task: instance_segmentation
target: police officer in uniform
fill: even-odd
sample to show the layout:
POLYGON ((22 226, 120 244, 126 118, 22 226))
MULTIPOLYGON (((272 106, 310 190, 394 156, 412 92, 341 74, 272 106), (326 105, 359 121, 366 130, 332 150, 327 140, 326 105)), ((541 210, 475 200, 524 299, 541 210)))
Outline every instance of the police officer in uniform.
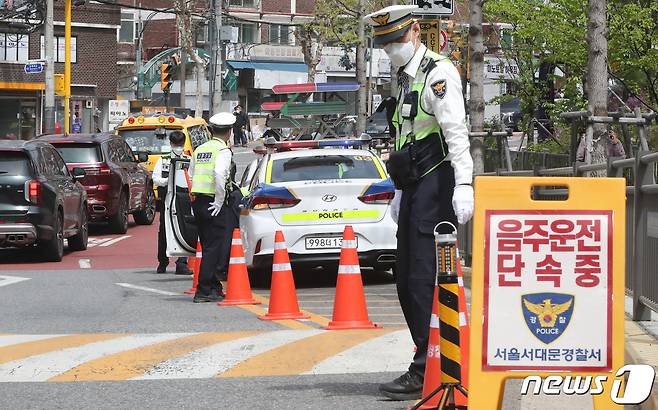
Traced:
POLYGON ((224 296, 217 268, 226 251, 227 237, 231 235, 227 225, 225 213, 231 211, 225 204, 232 188, 230 181, 230 173, 232 158, 232 153, 228 146, 232 127, 235 122, 235 116, 227 112, 222 112, 212 116, 209 120, 209 125, 213 135, 212 139, 198 147, 194 152, 190 168, 190 173, 192 181, 192 207, 202 247, 203 257, 199 273, 197 291, 194 297, 194 303, 219 301, 224 296))
MULTIPOLYGON (((158 196, 158 211, 160 212, 158 238, 158 262, 157 273, 165 273, 169 262, 166 252, 167 245, 165 227, 164 201, 167 193, 167 187, 169 174, 170 170, 171 158, 190 158, 183 153, 186 138, 184 133, 180 131, 172 131, 169 136, 169 140, 171 148, 171 153, 165 154, 160 157, 156 163, 153 170, 153 181, 157 188, 158 196)), ((175 274, 180 275, 188 275, 192 273, 188 267, 187 262, 187 258, 182 257, 177 259, 175 274)), ((187 188, 185 181, 175 181, 179 186, 187 188)))
POLYGON ((380 392, 395 400, 409 400, 419 398, 422 392, 436 270, 434 237, 433 232, 437 223, 444 221, 465 224, 473 214, 472 162, 459 73, 448 58, 428 50, 420 41, 420 26, 411 13, 420 10, 415 6, 398 5, 384 8, 363 18, 374 27, 374 42, 383 46, 397 72, 399 87, 395 112, 391 114, 396 149, 390 154, 387 167, 397 189, 392 205, 392 217, 398 221, 397 284, 399 300, 417 350, 408 371, 390 383, 380 385, 380 392))

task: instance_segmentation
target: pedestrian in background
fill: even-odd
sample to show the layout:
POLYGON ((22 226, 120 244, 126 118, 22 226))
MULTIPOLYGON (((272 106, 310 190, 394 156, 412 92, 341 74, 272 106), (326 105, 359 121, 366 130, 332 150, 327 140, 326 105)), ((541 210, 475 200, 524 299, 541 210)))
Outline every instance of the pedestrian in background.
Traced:
MULTIPOLYGON (((168 181, 172 158, 190 158, 183 153, 186 138, 184 133, 176 130, 169 133, 169 141, 171 149, 170 153, 162 155, 155 164, 152 175, 158 194, 157 209, 160 214, 159 220, 158 241, 158 266, 156 272, 160 274, 165 272, 169 263, 169 259, 166 254, 167 244, 165 225, 164 201, 167 193, 168 181)), ((188 275, 192 274, 187 263, 187 258, 182 257, 177 259, 175 274, 180 275, 188 275)), ((187 185, 183 175, 176 175, 176 184, 182 190, 187 191, 187 185)))
POLYGON ((225 203, 227 196, 231 191, 230 174, 232 159, 232 153, 228 146, 232 128, 236 120, 236 116, 227 112, 222 112, 212 116, 209 120, 209 125, 213 138, 195 149, 190 168, 190 173, 192 181, 192 207, 202 248, 203 256, 199 273, 197 291, 194 297, 194 303, 213 302, 221 300, 224 296, 219 276, 218 267, 224 253, 228 237, 233 235, 226 223, 226 214, 229 210, 225 203))
MULTIPOLYGON (((396 5, 387 7, 365 17, 366 22, 374 26, 374 43, 382 45, 394 67, 399 67, 398 75, 397 106, 392 117, 394 126, 390 133, 397 135, 395 149, 389 156, 387 167, 397 189, 391 205, 392 216, 398 221, 396 276, 399 300, 416 348, 413 360, 407 372, 391 382, 380 385, 379 389, 386 396, 394 400, 410 400, 420 398, 423 386, 429 335, 429 328, 436 275, 436 252, 433 232, 440 221, 464 224, 472 217, 474 202, 472 183, 473 163, 470 153, 460 75, 449 58, 428 50, 420 40, 420 25, 411 13, 423 13, 417 6, 396 5)), ((439 233, 452 233, 452 228, 444 226, 438 229, 439 233)))
POLYGON ((234 110, 235 122, 233 126, 234 140, 235 145, 238 146, 246 147, 248 142, 247 137, 247 133, 251 131, 248 115, 243 111, 243 107, 238 104, 234 110))
MULTIPOLYGON (((625 150, 615 131, 609 128, 608 133, 609 139, 607 143, 607 153, 608 157, 626 157, 625 150)), ((586 137, 587 136, 583 135, 580 140, 576 155, 576 162, 585 162, 586 146, 586 137)))

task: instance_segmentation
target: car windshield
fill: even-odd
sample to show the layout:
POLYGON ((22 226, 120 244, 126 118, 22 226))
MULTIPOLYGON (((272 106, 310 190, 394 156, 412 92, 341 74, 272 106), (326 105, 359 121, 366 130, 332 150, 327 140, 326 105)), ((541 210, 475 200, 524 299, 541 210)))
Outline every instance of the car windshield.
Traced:
POLYGON ((169 153, 171 150, 169 142, 169 134, 176 129, 165 129, 165 134, 156 137, 156 129, 127 129, 125 130, 119 130, 119 135, 125 138, 126 141, 134 152, 145 152, 151 154, 160 154, 169 153))
POLYGON ((360 156, 358 155, 318 155, 312 156, 297 157, 273 160, 272 164, 271 183, 312 180, 324 180, 335 179, 339 180, 352 179, 382 179, 375 162, 375 158, 369 155, 360 156))
POLYGON ((28 157, 23 152, 5 151, 0 151, 0 175, 22 176, 31 175, 31 168, 28 157))
POLYGON ((98 144, 73 144, 67 143, 65 144, 53 144, 66 163, 89 163, 102 162, 102 155, 100 147, 98 144))

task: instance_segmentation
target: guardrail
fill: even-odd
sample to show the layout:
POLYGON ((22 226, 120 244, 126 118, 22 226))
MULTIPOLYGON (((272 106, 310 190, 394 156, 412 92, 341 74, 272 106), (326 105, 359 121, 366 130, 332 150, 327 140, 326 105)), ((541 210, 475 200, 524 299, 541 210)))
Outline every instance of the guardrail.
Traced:
MULTIPOLYGON (((633 298, 633 320, 650 320, 651 310, 658 312, 658 182, 658 152, 640 150, 634 158, 609 158, 607 163, 593 164, 576 163, 571 167, 565 167, 528 170, 507 171, 499 170, 485 175, 514 176, 550 176, 583 177, 587 172, 605 170, 608 177, 624 177, 627 181, 626 193, 627 197, 626 206, 626 290, 633 298)), ((472 260, 472 221, 459 229, 460 253, 463 261, 470 267, 472 260)), ((550 193, 538 193, 542 199, 563 195, 559 190, 550 190, 550 193)))

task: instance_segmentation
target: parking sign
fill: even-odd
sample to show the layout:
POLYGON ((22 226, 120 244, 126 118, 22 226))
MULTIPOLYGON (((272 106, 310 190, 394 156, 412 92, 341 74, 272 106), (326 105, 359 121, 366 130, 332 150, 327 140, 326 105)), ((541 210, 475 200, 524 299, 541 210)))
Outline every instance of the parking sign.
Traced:
POLYGON ((417 13, 422 14, 433 15, 446 16, 450 16, 454 14, 454 4, 453 0, 417 0, 417 5, 421 10, 417 13))

